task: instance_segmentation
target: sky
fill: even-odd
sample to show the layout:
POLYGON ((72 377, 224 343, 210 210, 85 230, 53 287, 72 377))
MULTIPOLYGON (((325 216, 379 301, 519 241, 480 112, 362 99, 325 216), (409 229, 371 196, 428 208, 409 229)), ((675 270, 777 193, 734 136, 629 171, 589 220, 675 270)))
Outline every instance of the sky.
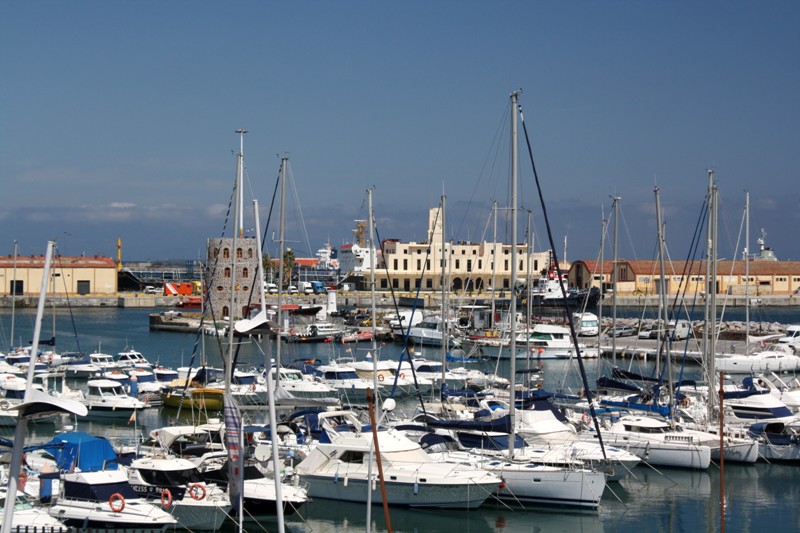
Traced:
POLYGON ((762 233, 779 258, 800 260, 798 170, 800 111, 800 2, 476 1, 171 1, 7 1, 0 3, 0 255, 10 255, 17 240, 21 254, 43 254, 48 240, 56 240, 61 255, 114 255, 121 238, 123 261, 204 259, 207 238, 231 234, 233 221, 226 222, 240 140, 235 130, 244 127, 246 233, 253 236, 252 198, 258 199, 268 251, 278 250, 278 203, 273 201, 282 156, 289 158, 284 239, 298 257, 311 257, 326 241, 335 247, 353 240, 354 219, 367 219, 367 191, 371 189, 377 239, 425 240, 429 209, 446 197, 446 229, 450 240, 493 240, 492 201, 499 204, 498 239, 510 243, 510 94, 519 89, 525 128, 519 127, 518 241, 527 241, 528 219, 535 251, 550 248, 542 207, 543 200, 558 256, 570 260, 598 258, 602 241, 606 259, 612 256, 611 196, 619 196, 618 254, 627 260, 656 258, 656 188, 665 226, 667 252, 674 261, 692 256, 696 229, 703 216, 710 168, 719 188, 719 256, 740 257, 744 248, 743 221, 746 192, 750 198, 750 250, 762 233), (603 220, 609 220, 608 238, 601 240, 603 220), (534 164, 543 198, 537 193, 534 164))

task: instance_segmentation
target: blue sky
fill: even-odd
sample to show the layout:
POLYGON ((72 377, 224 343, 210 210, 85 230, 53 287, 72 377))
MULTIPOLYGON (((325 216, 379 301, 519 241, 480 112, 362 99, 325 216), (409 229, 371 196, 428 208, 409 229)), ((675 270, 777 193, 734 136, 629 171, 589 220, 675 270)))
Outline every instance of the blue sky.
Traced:
MULTIPOLYGON (((800 259, 797 165, 800 116, 800 5, 796 2, 537 2, 417 1, 399 2, 7 1, 0 4, 0 106, 0 173, 3 193, 0 205, 0 254, 11 254, 14 239, 26 255, 44 253, 46 239, 57 239, 62 254, 115 255, 117 237, 122 239, 124 260, 202 258, 207 237, 220 235, 234 177, 237 128, 246 128, 247 198, 258 197, 265 225, 282 154, 289 157, 291 176, 286 232, 298 256, 309 256, 328 239, 335 246, 351 240, 354 219, 366 218, 366 189, 372 187, 379 237, 422 241, 428 212, 446 193, 448 232, 453 240, 491 240, 490 201, 508 206, 508 94, 518 88, 559 255, 566 235, 568 260, 597 258, 602 214, 608 214, 613 194, 621 196, 620 253, 625 258, 653 259, 656 241, 654 187, 660 187, 670 256, 684 259, 704 200, 708 168, 714 167, 721 194, 720 256, 736 255, 746 190, 751 192, 751 249, 762 227, 780 259, 800 259)), ((532 212, 538 250, 546 237, 527 153, 521 151, 520 203, 532 212)))

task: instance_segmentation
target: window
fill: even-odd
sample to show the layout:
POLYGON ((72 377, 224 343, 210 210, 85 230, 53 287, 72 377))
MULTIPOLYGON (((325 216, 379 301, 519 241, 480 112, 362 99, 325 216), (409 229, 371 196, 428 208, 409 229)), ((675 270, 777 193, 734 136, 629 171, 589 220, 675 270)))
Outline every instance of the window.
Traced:
POLYGON ((426 288, 430 289, 433 288, 432 278, 427 278, 426 281, 426 288))
POLYGON ((225 267, 224 272, 224 278, 230 278, 231 276, 231 271, 230 267, 225 267))
POLYGON ((460 261, 461 260, 457 259, 455 261, 455 268, 456 270, 460 269, 460 261))
POLYGON ((236 253, 236 258, 238 259, 242 259, 243 257, 243 252, 242 248, 237 248, 236 253))
POLYGON ((248 278, 249 276, 249 271, 247 267, 244 267, 242 271, 242 277, 244 278, 248 278))
POLYGON ((212 252, 212 256, 213 258, 217 258, 219 253, 219 249, 218 248, 214 248, 212 252))
POLYGON ((417 270, 421 270, 421 259, 417 259, 416 264, 416 268, 417 270))
POLYGON ((408 261, 409 260, 405 259, 403 261, 403 270, 406 271, 408 270, 408 261))
POLYGON ((393 270, 398 270, 398 259, 394 259, 393 262, 393 270))
POLYGON ((472 260, 467 260, 467 272, 472 272, 472 260))
POLYGON ((509 270, 509 261, 507 258, 504 262, 504 270, 509 270))
POLYGON ((248 258, 252 259, 253 257, 253 250, 252 248, 248 248, 248 258))
POLYGON ((217 286, 216 289, 220 292, 222 292, 224 289, 225 288, 221 285, 217 286))
POLYGON ((230 257, 230 250, 226 247, 227 248, 223 248, 223 259, 229 259, 230 257))

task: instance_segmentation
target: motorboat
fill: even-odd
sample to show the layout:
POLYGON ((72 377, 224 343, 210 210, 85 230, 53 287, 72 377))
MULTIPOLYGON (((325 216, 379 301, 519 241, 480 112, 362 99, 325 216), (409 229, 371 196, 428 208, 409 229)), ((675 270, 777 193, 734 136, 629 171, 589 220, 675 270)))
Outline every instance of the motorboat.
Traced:
MULTIPOLYGON (((242 471, 242 479, 241 492, 243 507, 242 517, 244 521, 259 521, 274 519, 277 513, 277 494, 273 472, 264 472, 259 469, 258 462, 251 460, 245 460, 242 471)), ((227 452, 219 452, 204 456, 198 467, 205 479, 210 482, 228 486, 229 480, 228 456, 227 452)), ((283 515, 288 516, 293 514, 309 500, 309 495, 306 489, 299 485, 299 478, 297 483, 281 480, 281 496, 283 515)), ((234 515, 234 519, 238 521, 238 515, 234 515)))
POLYGON ((137 351, 132 348, 129 348, 117 354, 116 364, 121 368, 127 369, 130 368, 140 368, 150 370, 153 368, 152 363, 145 358, 142 353, 137 351))
POLYGON ((100 529, 142 529, 152 531, 164 531, 177 525, 176 519, 159 505, 139 497, 128 481, 127 473, 120 469, 110 470, 65 472, 61 474, 58 496, 54 500, 49 509, 49 514, 69 527, 100 529))
POLYGON ((228 516, 231 506, 226 491, 214 484, 208 484, 201 477, 196 465, 191 461, 178 457, 155 456, 133 460, 128 469, 128 480, 135 492, 141 497, 158 503, 177 520, 179 525, 191 531, 217 531, 228 516))
MULTIPOLYGON (((53 517, 48 512, 48 508, 38 505, 34 505, 33 501, 26 495, 17 493, 14 507, 11 528, 11 533, 24 533, 30 531, 59 531, 64 527, 64 523, 53 517)), ((4 486, 0 488, 0 523, 2 523, 7 493, 7 488, 4 486)))
MULTIPOLYGON (((444 323, 441 317, 437 316, 426 317, 420 322, 408 328, 408 337, 415 345, 442 346, 444 337, 443 328, 444 323)), ((456 338, 450 333, 447 343, 448 347, 460 346, 460 340, 456 338)), ((456 331, 455 327, 450 331, 456 331)))
POLYGON ((145 408, 146 404, 126 393, 122 384, 116 380, 106 379, 97 379, 87 381, 88 390, 84 403, 88 409, 87 417, 99 419, 124 419, 132 417, 137 410, 145 408))
MULTIPOLYGON (((495 497, 514 506, 531 504, 588 509, 597 509, 606 486, 606 475, 602 472, 587 468, 582 462, 564 452, 529 448, 519 439, 512 458, 506 457, 507 449, 466 449, 452 437, 433 433, 424 436, 419 440, 429 455, 439 463, 466 465, 500 476, 504 482, 495 490, 495 497)), ((480 432, 476 436, 485 444, 488 437, 499 437, 480 432)), ((501 442, 505 443, 510 436, 505 433, 501 442)))
MULTIPOLYGON (((396 430, 380 428, 376 431, 385 485, 385 497, 388 505, 440 508, 477 508, 500 486, 502 480, 498 475, 470 466, 442 463, 426 453, 420 446, 396 430)), ((318 413, 318 420, 322 433, 318 442, 295 468, 306 483, 310 497, 366 503, 370 490, 372 503, 378 504, 384 500, 377 482, 378 470, 376 465, 370 466, 373 446, 373 433, 363 427, 352 411, 330 411, 318 413)))
MULTIPOLYGON (((281 387, 293 396, 297 398, 310 399, 318 400, 336 398, 338 394, 335 388, 330 385, 314 379, 304 374, 298 369, 285 367, 281 367, 278 374, 281 387)), ((274 380, 275 376, 278 371, 276 367, 272 366, 269 372, 270 377, 274 380)))

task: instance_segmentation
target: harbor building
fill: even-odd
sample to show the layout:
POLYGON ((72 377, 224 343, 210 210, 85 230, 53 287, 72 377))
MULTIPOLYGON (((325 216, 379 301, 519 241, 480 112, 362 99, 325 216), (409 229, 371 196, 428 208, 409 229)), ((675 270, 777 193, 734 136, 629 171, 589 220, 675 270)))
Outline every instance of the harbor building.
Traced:
MULTIPOLYGON (((741 296, 747 294, 752 297, 767 296, 789 296, 800 292, 800 261, 749 260, 749 265, 743 261, 726 261, 717 262, 717 274, 714 286, 717 294, 741 296)), ((616 293, 621 296, 651 296, 659 294, 660 277, 659 260, 618 260, 616 264, 617 282, 616 293)), ((706 262, 702 261, 687 265, 683 262, 665 261, 665 292, 671 296, 677 293, 694 294, 705 294, 706 262)), ((572 263, 568 276, 570 285, 578 288, 603 287, 603 293, 612 290, 614 262, 581 260, 572 263)))
MULTIPOLYGON (((117 293, 117 266, 114 258, 101 256, 56 256, 51 260, 50 281, 47 287, 48 293, 53 296, 84 295, 113 295, 117 293)), ((33 296, 41 292, 45 255, 31 256, 0 256, 0 295, 7 297, 13 294, 17 296, 33 296)))
MULTIPOLYGON (((451 291, 481 291, 493 288, 507 290, 511 288, 511 260, 512 244, 462 241, 454 243, 445 243, 442 252, 442 227, 441 218, 437 216, 438 208, 430 208, 427 239, 422 242, 404 242, 394 239, 383 241, 383 251, 379 250, 375 253, 375 267, 376 289, 410 291, 419 288, 424 291, 442 291, 443 268, 451 291)), ((340 261, 343 275, 350 275, 345 279, 357 280, 356 289, 368 290, 371 252, 365 242, 357 240, 353 246, 341 246, 340 261)), ((550 252, 529 253, 527 243, 517 244, 517 276, 523 282, 528 272, 537 278, 541 271, 549 266, 550 252)))

